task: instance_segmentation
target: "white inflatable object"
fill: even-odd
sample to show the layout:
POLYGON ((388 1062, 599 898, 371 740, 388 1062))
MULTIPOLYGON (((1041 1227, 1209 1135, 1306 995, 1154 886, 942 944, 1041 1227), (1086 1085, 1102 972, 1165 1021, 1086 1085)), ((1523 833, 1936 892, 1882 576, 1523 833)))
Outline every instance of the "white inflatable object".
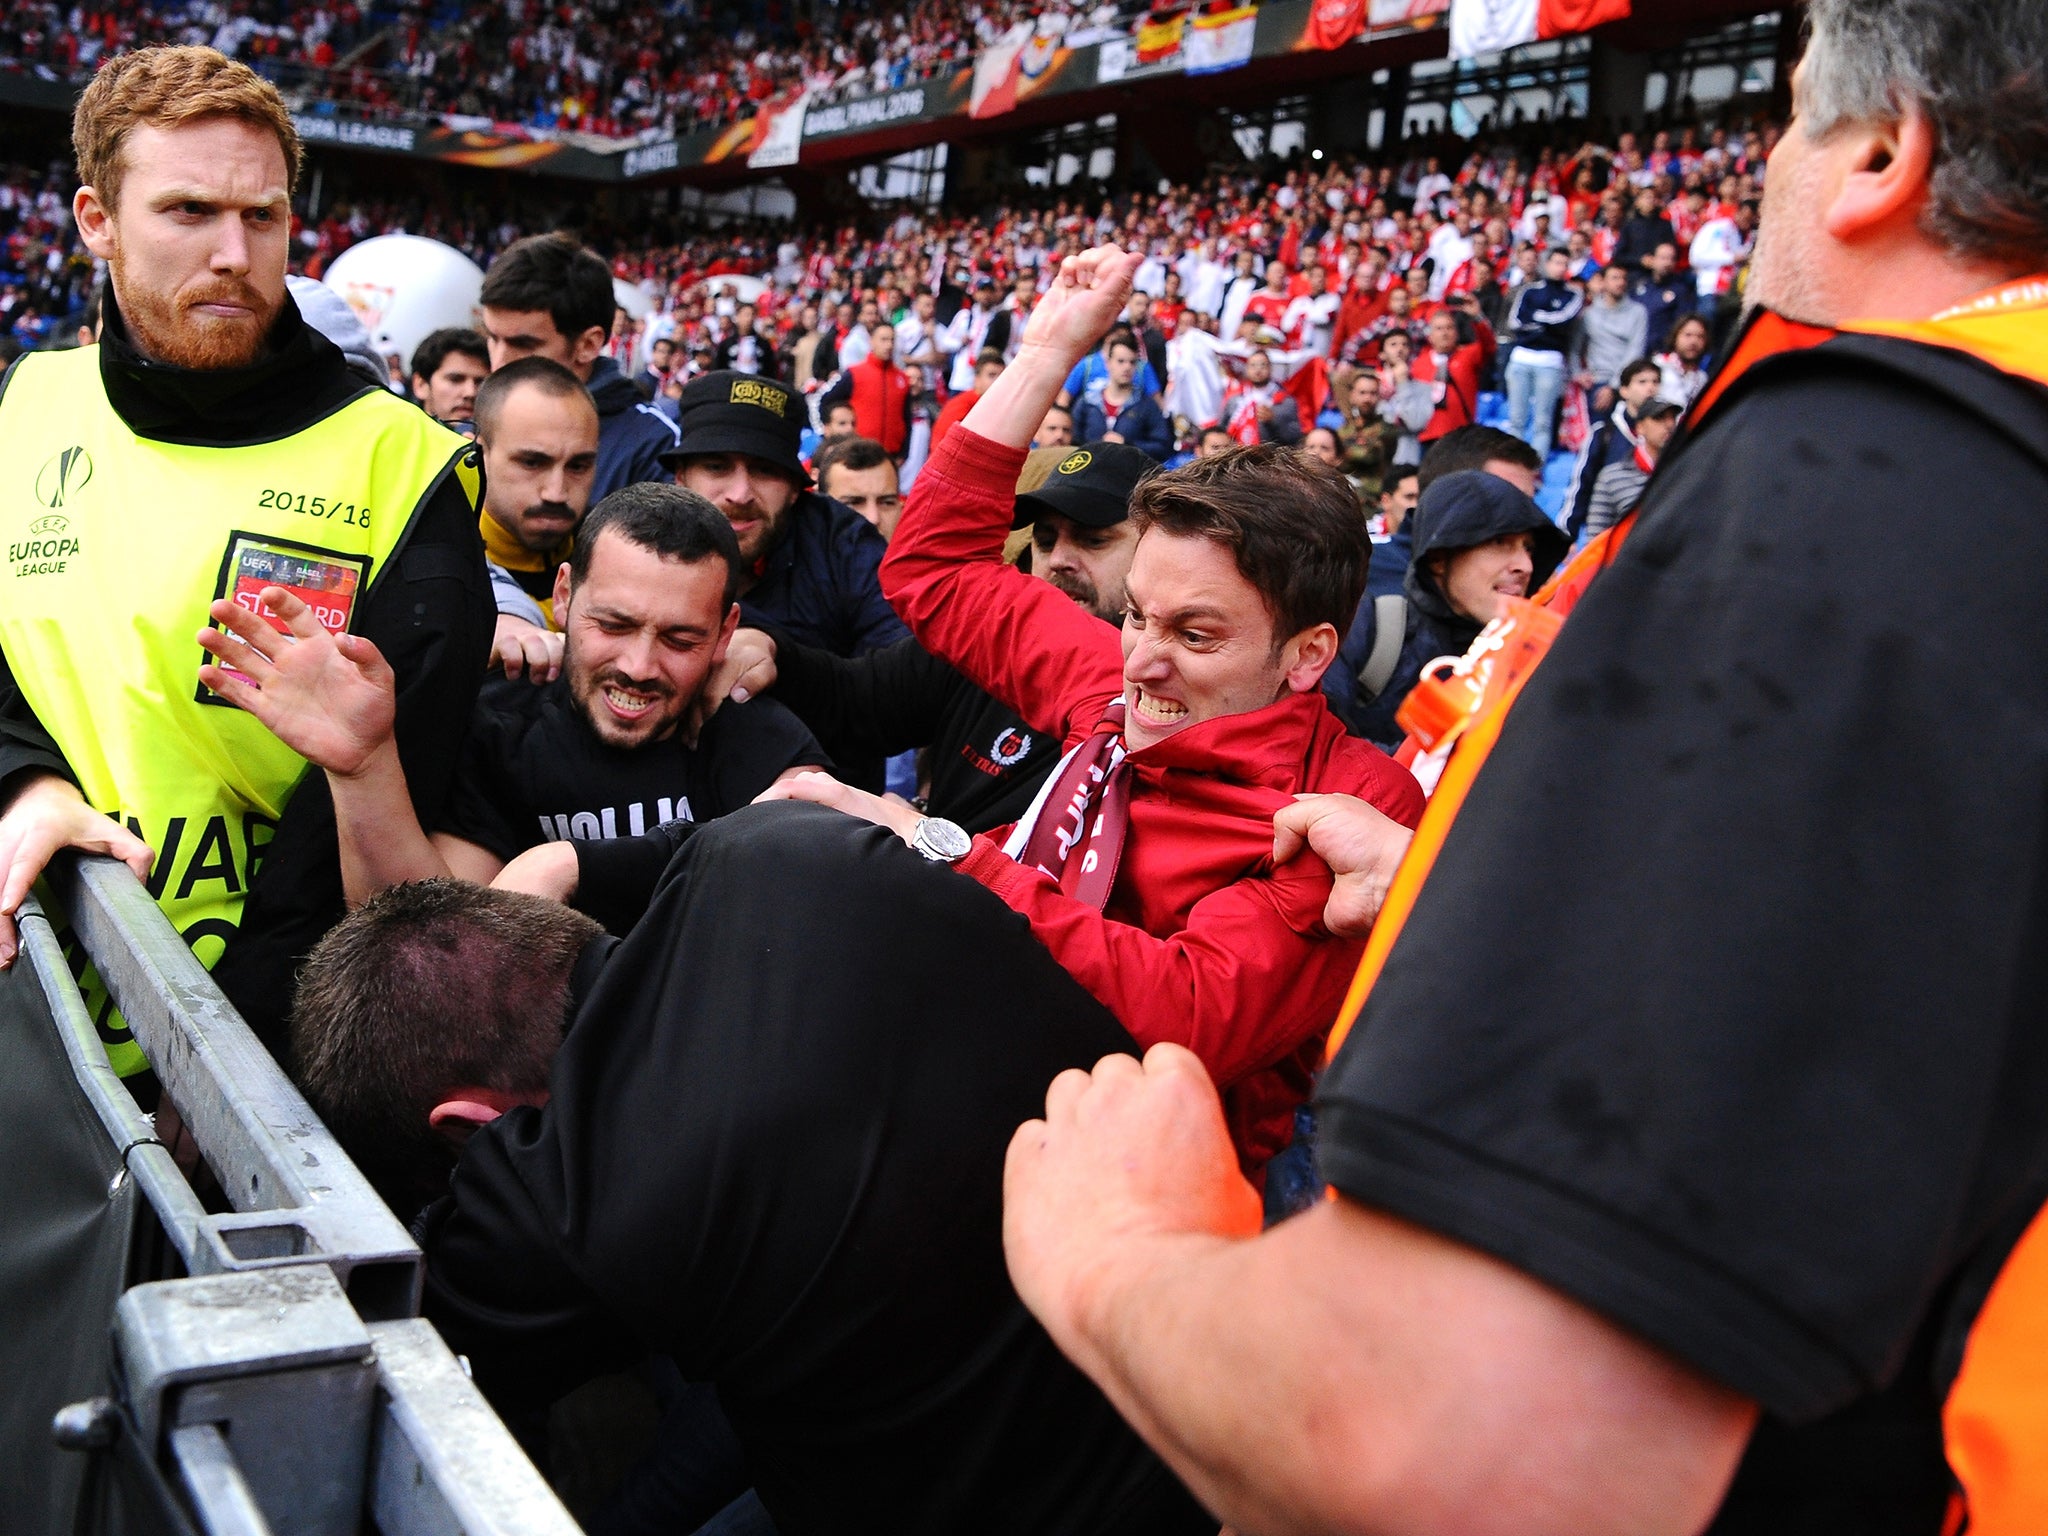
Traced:
POLYGON ((484 274, 474 262, 452 247, 425 237, 400 234, 375 237, 348 248, 325 272, 323 281, 343 298, 361 319, 380 355, 399 355, 409 366, 414 349, 431 331, 450 326, 473 328, 478 324, 477 306, 484 274))
POLYGON ((615 303, 634 319, 645 321, 654 311, 654 301, 643 289, 621 278, 613 277, 613 288, 615 303))

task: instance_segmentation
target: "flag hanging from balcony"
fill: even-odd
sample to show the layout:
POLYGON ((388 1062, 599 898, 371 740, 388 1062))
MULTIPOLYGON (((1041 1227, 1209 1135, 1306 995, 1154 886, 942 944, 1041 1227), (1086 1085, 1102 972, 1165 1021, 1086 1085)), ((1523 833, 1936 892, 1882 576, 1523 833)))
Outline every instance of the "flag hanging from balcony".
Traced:
POLYGON ((1364 32, 1367 20, 1367 0, 1315 0, 1305 30, 1303 45, 1308 48, 1329 50, 1338 48, 1364 32))
POLYGON ((1187 20, 1186 8, 1179 8, 1168 12, 1150 12, 1140 23, 1135 34, 1135 57, 1140 66, 1166 63, 1181 53, 1187 20))
POLYGON ((983 49, 976 59, 970 92, 970 116, 978 120, 1010 112, 1016 106, 1022 50, 1032 37, 1033 28, 1030 22, 1019 22, 1001 38, 983 49))
POLYGON ((1190 19, 1184 44, 1185 72, 1191 75, 1216 72, 1236 68, 1248 63, 1252 55, 1257 11, 1256 4, 1238 4, 1225 9, 1203 9, 1190 19))
POLYGON ((1533 41, 1575 35, 1602 24, 1626 18, 1631 14, 1631 0, 1454 0, 1451 6, 1449 52, 1453 58, 1496 52, 1533 41))
POLYGON ((801 92, 794 97, 768 101, 759 109, 748 158, 749 168, 774 168, 794 165, 799 162, 809 92, 801 92))

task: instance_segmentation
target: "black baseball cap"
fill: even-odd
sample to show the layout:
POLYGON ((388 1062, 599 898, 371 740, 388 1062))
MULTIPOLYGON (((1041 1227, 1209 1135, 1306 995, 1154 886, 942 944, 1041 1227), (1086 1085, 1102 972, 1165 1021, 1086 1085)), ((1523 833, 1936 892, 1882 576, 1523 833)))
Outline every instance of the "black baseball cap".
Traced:
POLYGON ((675 401, 681 434, 679 444, 660 455, 660 463, 673 470, 685 458, 704 454, 737 453, 767 462, 788 472, 806 489, 813 483, 800 458, 800 440, 809 413, 801 399, 787 385, 734 370, 711 371, 690 382, 675 401))
POLYGON ((1014 528, 1027 527, 1048 512, 1058 513, 1084 526, 1102 528, 1118 525, 1127 518, 1129 499, 1138 485, 1160 469, 1157 463, 1142 450, 1127 444, 1097 441, 1075 447, 1050 470, 1040 487, 1017 498, 1014 528))

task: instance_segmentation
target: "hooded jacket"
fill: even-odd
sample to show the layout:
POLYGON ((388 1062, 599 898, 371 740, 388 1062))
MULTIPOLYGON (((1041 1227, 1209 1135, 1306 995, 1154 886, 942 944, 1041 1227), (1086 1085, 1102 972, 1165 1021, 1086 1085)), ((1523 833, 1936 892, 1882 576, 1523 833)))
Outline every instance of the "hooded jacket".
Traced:
MULTIPOLYGON (((1312 857, 1272 866, 1272 818, 1297 792, 1345 792, 1364 798, 1406 826, 1417 820, 1423 799, 1411 777, 1380 752, 1346 735, 1317 692, 1290 695, 1258 711, 1204 720, 1126 758, 1133 771, 1129 826, 1114 886, 1102 912, 1064 893, 1053 879, 1004 855, 1002 830, 978 838, 958 866, 1026 917, 1055 958, 1145 1046, 1168 1040, 1194 1050, 1217 1082, 1241 1162, 1254 1171, 1286 1144, 1359 946, 1329 937, 1320 917, 1331 886, 1327 869, 1312 857)), ((994 444, 963 426, 950 434, 918 479, 881 569, 882 589, 923 645, 1030 721, 1042 722, 1072 748, 1095 731, 1109 702, 1124 695, 1120 637, 1056 589, 1001 562, 1025 451, 994 444)))
POLYGON ((1425 665, 1439 657, 1464 655, 1485 625, 1454 608, 1430 567, 1430 557, 1467 549, 1513 533, 1534 534, 1533 571, 1527 590, 1537 592, 1569 550, 1569 541, 1531 499, 1505 481, 1481 471, 1463 471, 1434 481, 1412 515, 1413 547, 1405 581, 1407 635, 1391 680, 1374 699, 1360 699, 1356 678, 1372 652, 1377 632, 1373 604, 1363 602, 1323 684, 1332 706, 1354 733, 1391 750, 1404 736, 1394 717, 1425 665))
POLYGON ((680 443, 679 429, 668 417, 644 400, 637 386, 609 356, 598 357, 586 385, 600 416, 600 435, 597 464, 590 495, 592 507, 609 493, 631 484, 672 479, 672 474, 659 460, 680 443))

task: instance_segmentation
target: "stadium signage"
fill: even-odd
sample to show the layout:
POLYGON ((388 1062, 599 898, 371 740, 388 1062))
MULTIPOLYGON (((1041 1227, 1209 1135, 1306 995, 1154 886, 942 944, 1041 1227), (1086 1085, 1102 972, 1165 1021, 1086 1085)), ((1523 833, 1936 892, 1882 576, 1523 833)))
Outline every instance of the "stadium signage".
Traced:
MULTIPOLYGON (((761 168, 834 159, 831 148, 818 142, 914 123, 929 125, 935 135, 973 112, 975 65, 966 64, 921 82, 840 102, 765 102, 756 117, 628 147, 475 119, 425 118, 373 121, 333 109, 292 113, 299 135, 308 145, 405 155, 483 169, 536 172, 594 183, 620 184, 697 168, 743 163, 761 168)), ((1189 0, 1156 0, 1154 9, 1125 33, 1068 47, 1034 34, 1018 52, 1011 86, 1019 103, 1180 73, 1187 64, 1193 21, 1189 0)), ((1452 0, 1354 0, 1344 26, 1310 25, 1324 0, 1239 0, 1209 29, 1230 35, 1204 38, 1208 67, 1228 67, 1343 42, 1368 42, 1441 25, 1452 0), (1361 5, 1365 24, 1354 31, 1361 5)), ((0 108, 69 109, 79 85, 0 70, 0 108)))
POLYGON ((417 129, 399 124, 369 122, 350 118, 294 113, 291 118, 301 140, 310 143, 323 143, 411 154, 417 146, 417 129))
POLYGON ((808 138, 872 128, 926 115, 926 87, 919 85, 828 106, 810 106, 804 122, 804 138, 808 138))
POLYGON ((628 179, 677 168, 681 163, 679 143, 671 138, 627 150, 623 156, 622 175, 628 179))

